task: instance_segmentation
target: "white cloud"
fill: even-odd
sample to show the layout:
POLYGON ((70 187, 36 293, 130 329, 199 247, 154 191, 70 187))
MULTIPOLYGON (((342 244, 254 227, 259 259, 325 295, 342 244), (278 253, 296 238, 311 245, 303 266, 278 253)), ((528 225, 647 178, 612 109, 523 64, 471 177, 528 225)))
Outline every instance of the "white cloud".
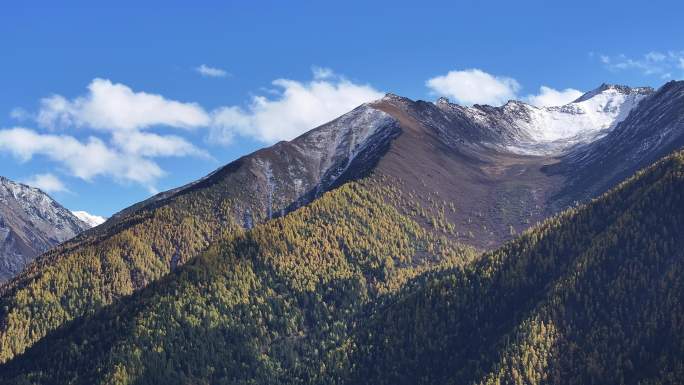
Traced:
POLYGON ((87 130, 94 130, 96 135, 81 140, 69 135, 44 134, 27 128, 16 128, 0 130, 0 150, 11 153, 18 159, 26 161, 36 156, 44 156, 57 163, 73 176, 87 180, 100 176, 109 176, 120 182, 134 182, 142 185, 155 192, 155 183, 166 173, 150 158, 195 156, 210 158, 207 152, 198 148, 186 139, 176 135, 162 135, 148 131, 154 126, 167 126, 187 129, 210 126, 210 114, 197 104, 170 100, 160 95, 134 91, 128 86, 105 79, 94 79, 89 85, 86 94, 70 100, 60 95, 55 95, 42 99, 39 112, 33 115, 18 109, 15 118, 33 117, 39 126, 50 130, 81 128, 87 130), (103 131, 107 137, 102 138, 103 131))
POLYGON ((125 154, 109 147, 99 138, 91 137, 86 141, 82 142, 71 136, 64 135, 42 134, 29 129, 17 127, 9 129, 0 130, 0 150, 10 153, 20 161, 25 162, 30 160, 35 156, 43 156, 58 163, 72 175, 85 180, 90 180, 98 175, 110 176, 122 182, 128 181, 142 184, 152 191, 154 190, 154 182, 165 174, 156 163, 150 160, 134 154, 125 154))
POLYGON ((68 191, 68 190, 62 181, 54 175, 50 173, 45 173, 43 174, 37 174, 23 181, 25 183, 31 186, 36 187, 47 193, 62 192, 68 191))
POLYGON ((109 80, 96 78, 88 85, 88 94, 69 100, 59 94, 41 100, 41 108, 37 116, 37 121, 41 126, 49 128, 66 127, 83 127, 109 131, 126 130, 137 130, 159 125, 181 128, 193 128, 208 125, 209 117, 205 110, 195 103, 185 103, 167 99, 160 95, 134 91, 126 85, 118 83, 113 83, 109 80))
POLYGON ((383 94, 369 85, 357 84, 336 75, 332 71, 325 69, 314 69, 314 80, 306 83, 285 79, 274 80, 272 84, 281 91, 276 97, 255 96, 246 109, 235 106, 227 106, 213 111, 213 120, 210 136, 210 141, 224 144, 229 143, 236 135, 254 138, 263 142, 270 143, 280 140, 289 140, 315 127, 325 123, 345 113, 363 103, 381 98, 383 94))
POLYGON ((427 87, 431 89, 432 93, 441 96, 446 96, 461 104, 469 105, 476 104, 502 105, 509 100, 522 100, 537 106, 557 106, 564 105, 575 100, 583 94, 580 90, 569 88, 562 90, 557 90, 547 86, 541 86, 538 94, 521 97, 518 92, 521 88, 520 84, 513 78, 493 75, 477 69, 451 71, 444 75, 429 79, 426 83, 427 87))
POLYGON ((142 132, 115 132, 112 136, 112 143, 118 147, 122 152, 136 156, 149 157, 182 157, 187 156, 210 157, 207 152, 198 148, 186 140, 178 136, 170 135, 160 135, 152 133, 142 132))
POLYGON ((658 52, 653 51, 648 53, 644 56, 646 60, 653 62, 660 62, 666 59, 667 57, 665 54, 658 52))
POLYGON ((600 62, 610 71, 618 71, 635 70, 640 72, 645 75, 656 75, 662 78, 670 78, 672 71, 678 68, 684 69, 684 51, 671 51, 665 52, 651 51, 639 57, 632 57, 622 54, 611 57, 606 55, 600 55, 600 62))
POLYGON ((43 157, 55 163, 60 171, 87 181, 97 177, 109 177, 121 183, 137 183, 154 192, 156 183, 165 173, 154 159, 158 157, 179 157, 192 156, 211 159, 210 155, 182 136, 163 134, 154 131, 155 126, 168 126, 180 128, 209 128, 209 138, 219 143, 227 143, 236 135, 267 142, 289 139, 337 117, 364 102, 380 98, 382 94, 368 85, 357 84, 334 74, 330 69, 314 68, 314 79, 308 82, 280 79, 272 83, 277 89, 275 96, 255 96, 247 107, 227 106, 208 112, 196 103, 186 103, 170 100, 160 95, 136 91, 125 85, 104 79, 95 79, 89 84, 87 93, 71 100, 59 94, 43 99, 38 113, 30 114, 22 110, 22 116, 35 120, 39 126, 53 132, 44 132, 22 127, 0 129, 0 151, 10 154, 21 162, 26 162, 36 157, 43 157), (56 133, 56 129, 68 130, 79 128, 80 134, 56 133))
POLYGON ((541 86, 538 95, 529 95, 524 98, 527 102, 538 107, 561 106, 571 102, 583 95, 583 92, 575 89, 569 88, 562 90, 558 90, 545 86, 541 86))
POLYGON ((511 99, 514 99, 520 88, 519 84, 514 78, 494 76, 479 69, 469 69, 458 71, 451 71, 444 75, 435 77, 430 79, 426 82, 426 86, 435 94, 442 96, 446 96, 462 104, 470 105, 475 104, 481 104, 500 105, 511 99))
POLYGON ((201 65, 195 68, 196 71, 203 76, 208 77, 225 77, 229 74, 224 70, 219 68, 213 67, 208 66, 204 64, 201 65))

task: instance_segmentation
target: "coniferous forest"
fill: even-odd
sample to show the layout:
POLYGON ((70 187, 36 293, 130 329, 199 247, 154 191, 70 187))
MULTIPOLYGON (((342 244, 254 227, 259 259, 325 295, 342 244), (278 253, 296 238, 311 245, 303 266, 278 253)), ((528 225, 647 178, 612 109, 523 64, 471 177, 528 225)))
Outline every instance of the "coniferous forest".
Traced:
MULTIPOLYGON (((3 294, 3 350, 2 383, 24 384, 504 384, 679 384, 684 376, 684 287, 682 283, 684 256, 684 152, 675 152, 586 204, 570 208, 523 233, 500 248, 483 254, 453 241, 448 225, 429 231, 411 215, 411 204, 403 193, 374 176, 337 187, 305 207, 247 230, 231 226, 195 258, 129 295, 116 296, 88 279, 73 279, 91 269, 111 268, 107 286, 127 295, 131 283, 121 277, 142 277, 154 267, 147 261, 139 271, 114 260, 105 265, 73 255, 19 287, 9 287, 3 294), (82 297, 63 295, 68 290, 89 294, 82 297)), ((441 220, 425 218, 425 223, 437 223, 441 220)))
POLYGON ((3 1, 0 18, 0 385, 684 385, 684 9, 684 2, 569 1, 341 1, 58 1, 3 1))

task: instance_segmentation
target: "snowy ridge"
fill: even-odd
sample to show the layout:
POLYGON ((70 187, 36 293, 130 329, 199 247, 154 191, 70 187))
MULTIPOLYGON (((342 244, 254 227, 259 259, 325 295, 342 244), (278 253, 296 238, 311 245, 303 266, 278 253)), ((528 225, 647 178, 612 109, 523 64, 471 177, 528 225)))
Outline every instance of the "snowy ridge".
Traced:
POLYGON ((104 217, 91 214, 85 211, 71 211, 76 217, 90 226, 91 228, 99 225, 105 222, 107 220, 104 217))
POLYGON ((38 255, 55 245, 71 238, 90 227, 39 189, 23 184, 14 182, 4 177, 0 177, 0 282, 13 276, 38 255))
MULTIPOLYGON (((635 88, 604 84, 595 90, 591 91, 574 101, 563 106, 547 107, 538 107, 517 101, 511 101, 497 109, 498 115, 492 116, 491 107, 478 105, 465 108, 466 114, 475 122, 483 126, 496 127, 505 126, 508 131, 515 133, 514 140, 504 146, 511 152, 532 155, 556 155, 579 143, 586 143, 596 140, 611 131, 615 126, 626 118, 632 110, 642 100, 654 91, 650 88, 643 87, 635 88)), ((445 103, 442 99, 437 103, 445 103)))
POLYGON ((329 188, 341 176, 347 171, 359 154, 375 145, 377 141, 387 140, 386 135, 382 135, 382 131, 389 127, 394 127, 395 119, 388 114, 375 108, 368 103, 360 106, 346 114, 297 138, 291 143, 304 158, 315 175, 314 195, 318 196, 329 188))
POLYGON ((346 169, 360 151, 368 145, 368 139, 381 128, 393 123, 394 119, 388 114, 372 107, 368 104, 364 104, 356 109, 327 124, 300 137, 302 143, 295 142, 310 159, 318 164, 318 170, 321 177, 335 164, 341 160, 347 161, 344 169, 340 170, 340 174, 346 169))
POLYGON ((53 224, 56 230, 60 235, 64 229, 67 233, 71 233, 70 229, 76 225, 82 230, 89 228, 84 223, 80 223, 77 218, 46 194, 37 188, 20 183, 14 182, 6 178, 0 176, 0 204, 7 206, 11 206, 16 209, 20 209, 22 213, 36 222, 44 221, 53 224))
MULTIPOLYGON (((681 104, 664 104, 651 89, 604 85, 563 106, 540 108, 521 102, 512 101, 500 107, 477 105, 471 107, 452 104, 444 97, 435 102, 417 101, 391 94, 357 108, 290 141, 283 141, 241 157, 196 181, 162 193, 121 211, 91 233, 106 236, 133 213, 144 210, 150 212, 186 196, 179 206, 181 210, 192 210, 191 199, 203 199, 226 214, 217 219, 223 223, 251 228, 262 222, 279 217, 308 204, 326 192, 349 181, 375 175, 387 175, 406 182, 407 191, 440 191, 445 198, 460 202, 464 211, 478 221, 464 223, 461 230, 471 230, 483 237, 475 246, 488 247, 508 238, 513 221, 521 228, 573 200, 576 191, 602 191, 595 176, 580 179, 580 185, 561 198, 555 198, 555 189, 578 170, 577 163, 593 170, 607 163, 601 154, 618 154, 610 159, 630 167, 635 163, 623 156, 625 148, 642 148, 649 154, 664 146, 662 136, 683 126, 671 116, 681 116, 681 104), (657 117, 662 116, 662 128, 655 133, 650 128, 657 117), (637 125, 652 135, 640 135, 638 140, 633 140, 637 125), (610 152, 619 133, 625 144, 610 152), (645 108, 653 104, 660 106, 657 115, 645 108), (558 162, 549 162, 548 156, 559 156, 558 162), (495 212, 491 218, 485 217, 484 212, 495 212), (565 166, 576 159, 587 160, 565 166), (503 218, 514 210, 516 215, 503 218), (592 142, 579 147, 574 144, 592 142)), ((461 237, 464 244, 472 244, 472 237, 461 237)))

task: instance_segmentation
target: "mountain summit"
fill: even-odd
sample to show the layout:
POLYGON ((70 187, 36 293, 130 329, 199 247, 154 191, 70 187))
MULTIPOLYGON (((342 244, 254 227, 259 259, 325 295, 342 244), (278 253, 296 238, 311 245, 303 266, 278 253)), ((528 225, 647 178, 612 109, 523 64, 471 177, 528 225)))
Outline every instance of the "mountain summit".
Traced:
MULTIPOLYGON (((329 193, 337 197, 321 202, 323 211, 374 197, 383 203, 383 211, 396 211, 402 218, 391 231, 434 234, 431 242, 380 262, 372 261, 373 280, 387 276, 396 265, 424 268, 444 245, 456 243, 488 251, 572 204, 598 196, 638 169, 684 143, 684 82, 671 82, 651 94, 648 90, 624 93, 622 88, 601 87, 591 96, 564 106, 541 108, 515 101, 502 106, 460 106, 443 100, 437 103, 417 101, 391 94, 361 106, 288 142, 281 142, 245 156, 188 185, 159 194, 120 212, 103 224, 47 252, 1 288, 0 343, 0 358, 3 362, 22 352, 59 325, 98 309, 148 286, 207 250, 217 240, 236 236, 250 253, 260 246, 244 234, 280 217, 272 226, 284 226, 295 210, 306 224, 308 208, 329 193), (361 192, 337 191, 352 182, 366 186, 382 186, 381 197, 364 188, 361 192), (35 291, 47 293, 38 304, 29 299, 35 291)), ((361 204, 352 211, 363 229, 372 232, 388 224, 368 222, 381 214, 361 204)), ((346 229, 328 235, 330 244, 344 245, 346 229)), ((375 252, 367 244, 354 257, 362 260, 375 252)), ((297 269, 306 262, 296 259, 287 268, 297 269)), ((290 247, 286 241, 278 241, 285 254, 290 247)), ((307 249, 320 248, 314 237, 307 249)))
POLYGON ((562 106, 546 107, 538 107, 519 101, 511 101, 500 107, 477 105, 470 107, 463 107, 449 103, 448 99, 440 98, 435 104, 447 113, 458 112, 465 115, 473 122, 485 128, 490 127, 505 131, 507 135, 492 144, 504 147, 511 152, 532 155, 558 155, 564 153, 577 144, 591 142, 604 135, 626 118, 642 99, 654 92, 652 88, 644 87, 632 88, 625 86, 603 84, 572 102, 562 106))
MULTIPOLYGON (((435 103, 416 101, 390 93, 379 100, 365 104, 288 142, 281 142, 243 157, 188 185, 162 193, 118 213, 102 228, 102 233, 132 216, 172 204, 180 199, 211 192, 213 205, 229 198, 231 207, 230 220, 244 228, 251 228, 257 223, 280 216, 310 202, 325 192, 348 181, 364 177, 371 173, 401 180, 407 190, 416 194, 417 203, 429 207, 428 196, 433 192, 459 209, 457 215, 444 214, 460 228, 455 236, 462 242, 482 248, 494 247, 511 236, 568 204, 577 197, 576 191, 568 191, 565 180, 575 179, 572 171, 564 166, 600 141, 604 144, 613 140, 616 129, 629 116, 643 115, 642 101, 656 97, 652 88, 603 84, 570 103, 554 107, 538 107, 513 100, 500 107, 483 105, 459 106, 442 97, 435 103)), ((633 172, 637 166, 627 159, 620 166, 633 172)), ((651 162, 666 153, 655 145, 651 162)), ((593 188, 594 196, 604 191, 608 186, 593 188)), ((591 179, 581 181, 591 187, 591 179)))
POLYGON ((71 238, 90 227, 39 189, 23 184, 14 182, 0 175, 0 282, 11 278, 19 272, 38 255, 58 244, 71 238))
MULTIPOLYGON (((4 384, 332 384, 426 385, 461 384, 681 384, 684 374, 681 358, 684 354, 684 237, 684 211, 671 208, 684 206, 684 152, 675 152, 588 204, 566 210, 496 250, 472 259, 435 232, 427 232, 392 206, 404 200, 390 180, 350 182, 326 194, 305 207, 241 233, 222 237, 209 251, 135 295, 124 297, 98 311, 89 311, 41 339, 25 352, 0 367, 0 381, 4 384), (418 255, 425 261, 435 257, 439 264, 412 265, 418 255)), ((30 308, 13 312, 3 337, 16 335, 45 323, 38 319, 22 325, 16 321, 31 312, 55 317, 71 303, 90 303, 65 300, 62 307, 53 305, 52 291, 38 293, 30 308)))
POLYGON ((600 86, 593 90, 587 92, 571 103, 580 103, 587 100, 591 99, 596 96, 602 94, 607 94, 638 95, 642 95, 646 96, 651 94, 656 91, 651 87, 630 87, 625 85, 602 83, 600 86))

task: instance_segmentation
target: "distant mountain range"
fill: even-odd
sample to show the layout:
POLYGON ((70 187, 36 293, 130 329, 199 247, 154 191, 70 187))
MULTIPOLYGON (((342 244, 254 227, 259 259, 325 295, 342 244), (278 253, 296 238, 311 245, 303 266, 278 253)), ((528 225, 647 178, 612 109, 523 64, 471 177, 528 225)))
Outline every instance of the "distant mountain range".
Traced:
POLYGON ((101 216, 93 215, 85 211, 73 211, 72 213, 79 219, 90 227, 94 227, 99 225, 105 222, 107 219, 101 216))
MULTIPOLYGON (((677 320, 670 324, 664 352, 632 350, 641 341, 656 350, 657 344, 648 333, 630 329, 627 315, 617 316, 622 308, 638 309, 632 301, 639 274, 654 280, 659 271, 678 272, 682 255, 657 248, 678 251, 681 217, 657 204, 680 205, 681 154, 676 154, 623 185, 622 180, 684 145, 684 82, 669 82, 657 90, 605 84, 564 106, 539 108, 514 100, 502 106, 458 106, 443 98, 434 103, 389 95, 360 107, 291 141, 279 143, 243 157, 190 184, 157 195, 117 213, 105 223, 49 250, 0 289, 0 362, 8 362, 3 379, 41 383, 71 382, 90 383, 160 381, 227 383, 383 383, 475 383, 516 383, 519 372, 528 370, 528 384, 554 379, 562 383, 604 383, 613 378, 662 379, 635 362, 657 362, 658 370, 676 374, 677 364, 667 361, 678 348, 670 343, 683 336, 677 320), (609 362, 610 340, 625 334, 630 357, 620 357, 620 365, 609 362), (593 336, 589 325, 605 328, 612 316, 620 326, 620 333, 593 336), (645 240, 650 229, 637 224, 645 222, 657 227, 660 242, 651 247, 645 240), (574 374, 563 353, 591 368, 574 374), (579 209, 572 208, 617 187, 598 202, 579 209), (661 260, 639 262, 650 246, 661 260), (570 207, 567 212, 534 229, 529 228, 570 207), (574 305, 592 310, 585 317, 574 305), (601 261, 616 254, 614 265, 601 261), (373 370, 375 364, 383 368, 384 377, 373 370), (62 364, 49 369, 48 361, 62 364)), ((678 292, 643 291, 645 304, 665 295, 674 300, 659 309, 677 312, 678 292)), ((642 316, 637 321, 666 328, 664 319, 642 316)))
POLYGON ((404 191, 415 193, 418 203, 430 211, 428 199, 433 194, 455 206, 454 215, 444 214, 455 226, 455 237, 461 242, 485 249, 497 246, 517 233, 574 202, 597 196, 616 182, 674 149, 683 140, 681 130, 675 130, 684 114, 670 109, 682 103, 682 83, 670 82, 657 91, 647 87, 634 88, 604 84, 566 106, 539 108, 520 102, 512 101, 500 107, 480 106, 465 107, 449 103, 444 97, 435 103, 416 101, 390 94, 382 99, 362 106, 289 142, 283 142, 243 157, 197 182, 156 196, 119 213, 113 218, 124 218, 135 211, 167 205, 178 197, 216 185, 227 185, 223 193, 232 200, 231 220, 245 228, 288 212, 313 200, 329 189, 371 173, 401 179, 404 191), (645 131, 644 135, 673 130, 668 137, 669 144, 655 142, 638 156, 614 156, 617 163, 600 178, 583 173, 603 161, 585 154, 619 140, 622 122, 630 116, 629 125, 641 115, 658 113, 659 105, 664 116, 677 115, 674 121, 657 121, 658 127, 642 122, 632 131, 645 131))
POLYGON ((31 262, 34 258, 56 245, 70 238, 93 226, 83 221, 39 189, 15 182, 0 176, 0 282, 11 278, 22 270, 27 263, 31 262))

